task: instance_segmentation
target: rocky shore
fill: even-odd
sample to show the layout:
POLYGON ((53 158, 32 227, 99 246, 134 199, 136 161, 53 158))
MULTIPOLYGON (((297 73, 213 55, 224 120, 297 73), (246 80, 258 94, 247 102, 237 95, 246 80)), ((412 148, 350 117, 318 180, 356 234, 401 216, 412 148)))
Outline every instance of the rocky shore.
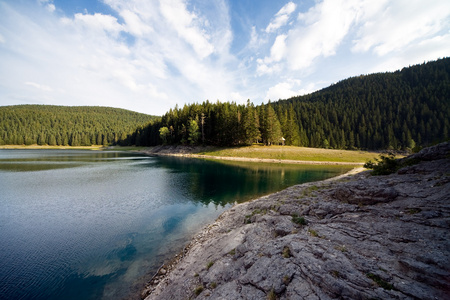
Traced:
POLYGON ((393 174, 381 176, 371 176, 369 171, 326 181, 297 185, 277 193, 235 206, 221 215, 216 221, 197 235, 184 251, 160 269, 141 295, 146 299, 394 299, 450 299, 450 143, 445 143, 424 150, 408 158, 408 164, 393 174))

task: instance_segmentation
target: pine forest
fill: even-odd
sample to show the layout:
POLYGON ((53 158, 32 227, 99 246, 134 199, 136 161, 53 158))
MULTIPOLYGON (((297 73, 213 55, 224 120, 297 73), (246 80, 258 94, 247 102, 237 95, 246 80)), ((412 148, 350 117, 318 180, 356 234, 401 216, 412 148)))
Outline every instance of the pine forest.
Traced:
POLYGON ((256 106, 249 101, 244 106, 233 103, 212 102, 206 101, 200 104, 185 105, 181 108, 176 107, 147 127, 139 130, 129 137, 127 143, 142 145, 177 144, 230 146, 249 145, 253 143, 276 144, 323 148, 344 149, 412 149, 449 139, 450 121, 450 58, 440 60, 410 67, 391 73, 380 73, 350 78, 339 82, 329 87, 311 94, 256 106))
POLYGON ((40 105, 18 105, 16 106, 6 106, 0 107, 0 145, 30 145, 34 144, 43 145, 83 146, 98 145, 107 145, 116 143, 136 131, 137 128, 146 126, 153 120, 157 119, 157 117, 116 108, 85 106, 75 107, 40 105))
POLYGON ((262 143, 266 145, 280 144, 309 147, 340 149, 361 149, 376 150, 380 149, 409 150, 449 139, 450 121, 450 57, 406 68, 399 71, 358 76, 344 80, 311 94, 255 106, 249 99, 245 105, 232 102, 208 101, 172 108, 161 118, 120 109, 100 107, 71 107, 36 105, 0 106, 0 144, 76 145, 109 145, 113 144, 142 146, 167 145, 198 145, 235 146, 262 143))

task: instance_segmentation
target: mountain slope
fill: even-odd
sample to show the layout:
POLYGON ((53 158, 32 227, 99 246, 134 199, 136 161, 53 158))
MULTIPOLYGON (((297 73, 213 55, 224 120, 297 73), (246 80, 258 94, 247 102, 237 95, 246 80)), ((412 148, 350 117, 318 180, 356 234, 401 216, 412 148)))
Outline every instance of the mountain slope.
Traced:
POLYGON ((445 58, 437 61, 411 67, 392 73, 381 73, 350 78, 317 92, 304 96, 295 97, 273 103, 274 108, 280 115, 292 105, 296 114, 298 125, 308 146, 317 147, 326 147, 327 143, 330 147, 345 148, 368 148, 372 149, 387 148, 413 148, 416 144, 423 145, 448 139, 450 126, 450 58, 445 58))
POLYGON ((245 105, 207 101, 200 104, 185 105, 181 108, 176 107, 165 114, 160 121, 152 124, 146 128, 138 130, 127 142, 150 145, 167 144, 197 144, 227 146, 248 145, 257 141, 267 145, 279 143, 284 138, 285 145, 290 145, 321 148, 348 149, 413 149, 449 139, 450 123, 450 57, 420 65, 409 67, 393 73, 381 73, 350 78, 311 94, 261 105, 256 107, 249 102, 245 105))
POLYGON ((6 106, 0 107, 0 144, 31 145, 29 144, 50 145, 69 145, 73 146, 99 144, 107 145, 126 138, 127 135, 133 132, 139 127, 147 126, 152 121, 159 119, 157 117, 122 109, 106 107, 94 107, 86 106, 74 107, 43 105, 18 105, 16 106, 6 106))

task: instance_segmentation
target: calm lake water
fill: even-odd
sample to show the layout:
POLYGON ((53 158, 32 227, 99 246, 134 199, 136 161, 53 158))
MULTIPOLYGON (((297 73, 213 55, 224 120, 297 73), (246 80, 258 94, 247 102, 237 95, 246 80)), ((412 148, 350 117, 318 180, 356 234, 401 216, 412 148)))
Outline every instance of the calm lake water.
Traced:
POLYGON ((241 202, 303 182, 320 180, 337 175, 350 169, 344 167, 304 166, 246 163, 223 163, 193 159, 162 157, 150 157, 124 152, 61 150, 0 150, 0 299, 138 299, 144 284, 164 261, 182 249, 195 233, 236 202, 241 202))

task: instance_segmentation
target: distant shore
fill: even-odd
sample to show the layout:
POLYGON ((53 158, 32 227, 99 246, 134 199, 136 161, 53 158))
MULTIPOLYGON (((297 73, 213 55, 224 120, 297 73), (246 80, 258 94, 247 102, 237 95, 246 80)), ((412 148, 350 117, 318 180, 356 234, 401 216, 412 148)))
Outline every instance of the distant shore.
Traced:
POLYGON ((338 165, 361 166, 368 161, 378 157, 379 153, 375 152, 352 150, 343 150, 299 147, 287 146, 266 146, 256 145, 244 147, 236 147, 224 148, 209 146, 163 146, 163 145, 151 147, 123 146, 104 146, 100 145, 82 146, 61 146, 39 145, 0 145, 0 149, 27 149, 34 150, 38 149, 73 150, 122 151, 131 151, 147 155, 185 157, 216 160, 238 161, 247 162, 289 164, 328 165, 338 165))
POLYGON ((145 150, 139 152, 149 155, 170 156, 179 157, 183 157, 196 158, 218 160, 238 161, 249 162, 273 163, 294 164, 305 164, 312 165, 310 164, 321 165, 350 165, 361 166, 365 163, 351 162, 344 162, 322 161, 308 161, 296 160, 274 159, 255 158, 239 157, 215 156, 209 155, 191 154, 169 153, 155 153, 145 150))
POLYGON ((273 163, 295 164, 338 165, 345 165, 362 166, 365 162, 378 156, 378 153, 372 152, 360 151, 338 150, 313 148, 282 146, 272 146, 268 147, 262 146, 237 147, 231 148, 202 147, 200 146, 194 147, 186 146, 155 146, 157 147, 145 148, 138 152, 148 155, 167 156, 198 158, 204 159, 221 160, 250 162, 273 163))
POLYGON ((34 144, 36 145, 0 145, 0 150, 3 149, 55 149, 67 149, 88 150, 102 150, 106 149, 106 147, 101 145, 83 146, 58 146, 42 145, 38 145, 34 144))

